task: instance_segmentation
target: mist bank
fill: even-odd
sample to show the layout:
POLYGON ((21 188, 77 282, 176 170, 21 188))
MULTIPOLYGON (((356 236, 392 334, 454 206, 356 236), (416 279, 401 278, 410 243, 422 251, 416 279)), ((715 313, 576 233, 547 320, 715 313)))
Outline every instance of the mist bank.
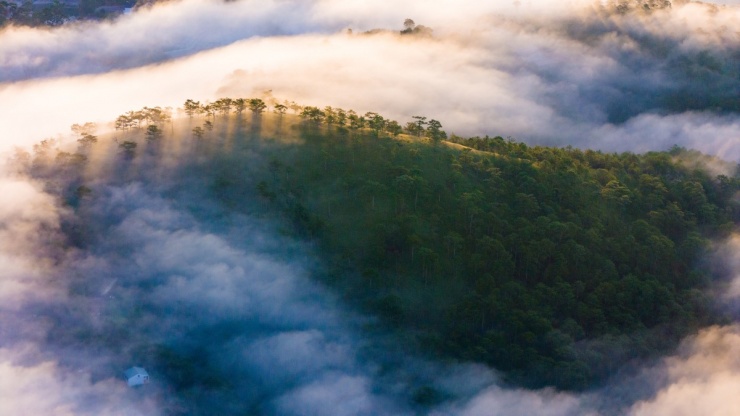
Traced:
MULTIPOLYGON (((0 76, 0 82, 10 82, 41 77, 58 77, 106 72, 116 69, 131 68, 165 61, 221 46, 252 37, 269 37, 332 33, 350 29, 362 32, 373 29, 402 29, 403 16, 423 19, 426 23, 442 27, 476 19, 478 15, 513 11, 513 6, 493 3, 462 7, 450 1, 438 1, 431 7, 421 2, 406 2, 400 5, 385 0, 348 5, 344 2, 332 0, 271 0, 265 1, 247 0, 232 2, 200 0, 186 0, 157 4, 153 6, 139 9, 133 15, 124 15, 111 22, 81 22, 55 29, 11 27, 0 32, 0 64, 6 68, 0 76)), ((551 11, 555 2, 540 1, 536 8, 545 6, 551 11)), ((536 7, 527 7, 534 12, 536 7)))
MULTIPOLYGON (((613 378, 606 386, 579 394, 517 388, 502 382, 495 370, 475 365, 426 361, 373 328, 373 319, 355 315, 313 278, 323 273, 312 246, 289 239, 276 223, 253 210, 244 215, 228 215, 200 192, 212 185, 180 169, 180 156, 208 159, 193 143, 190 125, 155 164, 142 142, 143 160, 124 162, 115 141, 89 163, 84 180, 93 196, 78 187, 62 188, 80 179, 65 174, 45 181, 3 171, 0 190, 6 197, 0 210, 0 409, 2 413, 75 414, 182 414, 241 411, 262 414, 508 414, 731 414, 735 408, 737 325, 709 327, 686 339, 674 355, 613 378), (137 363, 148 367, 155 381, 145 390, 129 390, 119 378, 121 370, 137 363)), ((0 32, 0 150, 31 146, 44 138, 58 138, 72 154, 77 143, 68 134, 70 124, 94 121, 103 126, 128 110, 154 104, 177 108, 188 98, 205 101, 227 96, 274 96, 307 104, 379 112, 405 123, 417 114, 439 119, 450 134, 513 137, 527 142, 618 151, 664 150, 677 143, 737 162, 740 158, 740 124, 737 107, 738 11, 690 4, 665 13, 617 16, 562 2, 523 2, 522 7, 452 2, 300 2, 172 3, 113 22, 69 27, 51 31, 13 28, 0 32), (360 33, 378 27, 398 30, 407 16, 435 30, 432 38, 360 33)), ((737 276, 737 236, 716 243, 729 274, 737 276)), ((719 306, 735 312, 736 281, 717 289, 719 306)), ((251 191, 237 198, 255 203, 264 197, 251 191)))
MULTIPOLYGON (((19 226, 2 232, 3 259, 12 258, 16 267, 3 267, 0 315, 4 323, 0 347, 0 370, 3 376, 0 408, 9 413, 30 413, 91 415, 144 414, 231 414, 239 412, 266 414, 407 414, 411 405, 396 399, 378 381, 376 365, 360 361, 361 338, 352 334, 353 314, 339 307, 332 295, 308 279, 317 268, 305 246, 280 237, 249 217, 235 217, 203 223, 182 206, 197 202, 201 211, 209 205, 188 188, 187 196, 173 199, 172 187, 165 183, 108 180, 100 172, 92 194, 72 211, 56 204, 36 205, 38 214, 8 208, 5 218, 19 226), (120 374, 134 364, 148 368, 153 382, 138 390, 127 387, 120 374), (21 225, 37 226, 36 239, 21 225), (11 250, 31 239, 14 258, 11 250)), ((16 192, 18 203, 31 203, 51 196, 29 183, 27 192, 16 192)))
MULTIPOLYGON (((404 18, 411 18, 443 35, 479 30, 481 23, 493 18, 498 25, 503 21, 512 21, 521 27, 536 25, 542 28, 561 26, 574 18, 581 23, 615 17, 614 6, 607 3, 584 0, 567 1, 539 0, 519 2, 482 2, 475 5, 461 5, 449 0, 437 0, 433 2, 409 1, 399 5, 386 0, 367 1, 350 5, 336 0, 273 0, 263 1, 247 0, 232 2, 201 0, 172 1, 138 9, 134 14, 121 16, 114 20, 99 22, 75 22, 56 28, 7 27, 0 32, 0 63, 7 68, 0 76, 0 83, 42 77, 56 77, 105 72, 115 69, 130 68, 177 58, 252 37, 289 36, 308 34, 326 34, 351 29, 357 33, 380 29, 400 31, 404 18)), ((737 13, 736 8, 705 3, 688 5, 677 2, 672 9, 702 9, 708 12, 737 13)), ((651 13, 666 14, 669 10, 655 9, 651 13)), ((638 10, 639 20, 647 13, 638 10)))
POLYGON ((340 2, 270 2, 258 8, 253 2, 216 3, 197 1, 167 4, 108 23, 91 24, 51 31, 15 29, 2 33, 2 73, 9 77, 0 89, 0 125, 3 129, 2 149, 62 133, 73 123, 110 120, 127 110, 154 103, 177 108, 185 99, 214 100, 223 96, 254 96, 271 89, 274 95, 308 104, 353 108, 361 113, 380 110, 401 122, 420 114, 444 121, 448 131, 461 135, 500 135, 534 143, 618 151, 665 150, 675 143, 735 161, 740 159, 738 108, 738 35, 733 29, 739 10, 692 3, 649 13, 614 14, 588 3, 534 2, 515 7, 489 4, 461 7, 450 2, 408 2, 391 8, 383 0, 350 7, 340 2), (433 37, 397 36, 405 17, 434 29, 433 37), (362 31, 378 27, 395 29, 396 34, 361 35, 362 31), (188 50, 166 58, 163 51, 181 48, 188 50), (341 31, 353 26, 353 36, 341 31))

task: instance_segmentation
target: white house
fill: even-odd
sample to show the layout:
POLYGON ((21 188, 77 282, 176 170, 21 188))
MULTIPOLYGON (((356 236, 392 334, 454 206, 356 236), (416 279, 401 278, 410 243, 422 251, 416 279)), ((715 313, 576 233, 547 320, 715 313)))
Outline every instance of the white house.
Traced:
POLYGON ((127 382, 130 387, 138 386, 149 383, 149 376, 147 372, 144 368, 134 366, 124 372, 124 378, 127 382))

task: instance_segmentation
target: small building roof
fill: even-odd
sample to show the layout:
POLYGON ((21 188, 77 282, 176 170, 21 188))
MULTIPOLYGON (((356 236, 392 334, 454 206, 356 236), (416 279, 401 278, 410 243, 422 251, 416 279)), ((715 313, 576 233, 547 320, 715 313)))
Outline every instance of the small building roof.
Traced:
POLYGON ((143 376, 147 376, 148 378, 148 374, 147 371, 143 368, 134 366, 124 371, 124 375, 126 379, 129 379, 138 375, 143 376))

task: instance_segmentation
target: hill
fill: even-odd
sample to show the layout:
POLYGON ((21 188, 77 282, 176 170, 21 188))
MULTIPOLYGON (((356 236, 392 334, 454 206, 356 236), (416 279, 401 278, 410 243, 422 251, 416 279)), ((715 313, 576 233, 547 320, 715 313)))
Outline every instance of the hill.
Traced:
MULTIPOLYGON (((400 338, 437 356, 483 362, 502 371, 512 383, 536 387, 549 385, 564 389, 585 389, 615 373, 628 362, 656 356, 672 349, 682 337, 717 319, 702 291, 714 277, 706 261, 710 239, 723 238, 740 222, 740 178, 732 165, 678 147, 665 152, 611 154, 570 148, 533 147, 500 137, 448 138, 439 121, 418 117, 403 126, 378 114, 273 103, 274 114, 266 114, 267 104, 260 99, 223 99, 205 106, 189 99, 183 109, 189 117, 173 121, 168 111, 154 107, 119 116, 115 138, 96 137, 91 127, 77 126, 78 149, 63 149, 48 140, 35 147, 35 155, 17 155, 17 166, 49 184, 78 216, 65 227, 71 245, 88 245, 84 206, 106 182, 146 181, 166 177, 172 193, 198 193, 230 213, 256 215, 280 223, 284 233, 313 242, 328 272, 320 278, 352 305, 382 318, 383 328, 395 330, 400 338), (729 172, 723 176, 713 173, 717 165, 729 172)), ((196 216, 213 214, 199 203, 192 203, 196 216)))

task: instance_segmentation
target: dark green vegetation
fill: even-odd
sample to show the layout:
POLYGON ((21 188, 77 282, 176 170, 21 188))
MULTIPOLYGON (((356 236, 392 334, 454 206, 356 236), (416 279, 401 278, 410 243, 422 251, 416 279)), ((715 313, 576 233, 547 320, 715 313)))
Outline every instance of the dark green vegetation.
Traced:
POLYGON ((131 8, 135 6, 140 6, 150 3, 145 1, 129 0, 82 0, 78 2, 70 2, 62 0, 54 0, 48 3, 35 4, 30 0, 17 3, 13 0, 0 0, 0 28, 7 25, 26 26, 59 26, 78 19, 102 19, 115 17, 123 13, 125 8, 131 8))
MULTIPOLYGON (((700 265, 709 237, 723 237, 740 218, 738 206, 730 201, 740 185, 738 178, 713 177, 705 171, 685 168, 678 159, 691 154, 681 149, 661 153, 612 155, 572 149, 536 148, 498 138, 451 139, 456 145, 419 140, 400 140, 364 132, 352 134, 340 128, 314 128, 303 131, 305 142, 285 147, 270 155, 273 175, 258 186, 270 209, 278 208, 291 218, 298 234, 318 240, 333 269, 332 283, 391 324, 412 332, 420 344, 449 356, 485 362, 509 374, 516 381, 531 386, 552 385, 572 389, 583 388, 607 376, 629 360, 666 350, 709 319, 701 289, 709 278, 700 265)), ((229 195, 231 190, 220 188, 219 193, 229 195)))
MULTIPOLYGON (((353 305, 381 316, 384 324, 431 353, 454 358, 484 362, 504 372, 512 382, 529 386, 553 385, 565 389, 583 389, 613 374, 631 360, 652 357, 670 350, 685 335, 715 319, 701 290, 711 280, 704 260, 710 238, 724 238, 740 220, 740 207, 735 197, 740 189, 740 176, 710 175, 707 164, 723 165, 720 161, 678 147, 666 152, 608 154, 587 150, 534 147, 497 137, 475 138, 447 137, 439 121, 416 117, 404 127, 377 114, 273 103, 274 115, 266 115, 267 104, 260 99, 223 99, 206 106, 188 99, 183 110, 190 116, 183 132, 171 134, 169 115, 157 108, 128 113, 117 120, 118 144, 109 153, 127 174, 117 174, 118 180, 133 173, 141 160, 173 159, 167 154, 178 149, 178 170, 198 177, 210 195, 229 210, 280 219, 287 233, 315 242, 329 272, 325 280, 353 305), (285 114, 290 109, 301 116, 285 114)), ((102 145, 85 126, 77 126, 80 146, 78 154, 58 153, 55 169, 85 165, 93 147, 102 145)), ((86 185, 84 175, 72 175, 67 187, 66 199, 73 206, 95 189, 86 185)), ((48 159, 43 146, 37 148, 36 160, 48 159)))

